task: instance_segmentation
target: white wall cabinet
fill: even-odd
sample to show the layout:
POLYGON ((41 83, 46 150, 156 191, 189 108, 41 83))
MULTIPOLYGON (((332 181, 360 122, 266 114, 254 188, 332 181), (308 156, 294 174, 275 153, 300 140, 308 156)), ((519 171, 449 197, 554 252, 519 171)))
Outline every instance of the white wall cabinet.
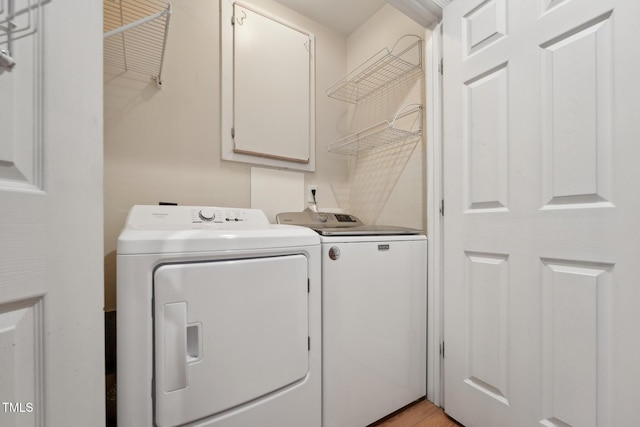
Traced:
POLYGON ((305 30, 298 28, 254 7, 237 2, 222 1, 221 5, 222 69, 222 159, 309 171, 315 171, 315 117, 314 36, 305 30))

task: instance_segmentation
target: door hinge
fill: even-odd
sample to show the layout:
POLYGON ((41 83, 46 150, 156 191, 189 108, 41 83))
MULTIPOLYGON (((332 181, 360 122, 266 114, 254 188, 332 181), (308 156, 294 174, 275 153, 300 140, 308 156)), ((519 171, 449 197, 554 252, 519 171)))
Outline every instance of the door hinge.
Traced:
POLYGON ((445 209, 444 200, 443 198, 441 201, 440 209, 439 209, 441 216, 444 216, 445 209))
POLYGON ((443 340, 440 345, 440 352, 441 358, 444 358, 445 356, 445 344, 443 340))
POLYGON ((307 288, 308 293, 310 293, 310 278, 308 278, 307 284, 308 286, 307 285, 308 290, 307 288))
POLYGON ((441 75, 443 75, 443 58, 441 58, 439 63, 438 70, 441 75))
POLYGON ((311 347, 311 343, 309 335, 308 337, 308 351, 310 351, 311 347))

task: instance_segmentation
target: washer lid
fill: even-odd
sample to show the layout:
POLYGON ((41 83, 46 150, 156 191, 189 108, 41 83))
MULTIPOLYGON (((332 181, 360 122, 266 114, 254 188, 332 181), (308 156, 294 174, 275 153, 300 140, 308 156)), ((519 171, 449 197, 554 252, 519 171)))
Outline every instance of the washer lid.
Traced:
POLYGON ((135 254, 202 252, 276 248, 315 245, 320 243, 317 234, 307 228, 284 225, 270 224, 262 211, 254 209, 184 206, 156 206, 136 205, 130 210, 125 227, 118 238, 118 255, 135 254))
POLYGON ((323 236, 376 236, 399 235, 414 235, 423 234, 423 230, 396 226, 372 225, 361 225, 363 226, 350 227, 328 228, 313 228, 316 232, 323 236))

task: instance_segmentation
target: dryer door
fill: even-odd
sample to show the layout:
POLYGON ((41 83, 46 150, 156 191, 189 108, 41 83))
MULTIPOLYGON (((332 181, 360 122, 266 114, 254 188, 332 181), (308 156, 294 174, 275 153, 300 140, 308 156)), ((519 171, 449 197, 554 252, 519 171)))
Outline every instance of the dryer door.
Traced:
POLYGON ((154 276, 155 362, 155 416, 157 426, 177 425, 214 415, 254 400, 262 398, 304 379, 308 371, 308 297, 307 286, 308 270, 306 257, 301 254, 276 257, 164 265, 156 269, 154 276))

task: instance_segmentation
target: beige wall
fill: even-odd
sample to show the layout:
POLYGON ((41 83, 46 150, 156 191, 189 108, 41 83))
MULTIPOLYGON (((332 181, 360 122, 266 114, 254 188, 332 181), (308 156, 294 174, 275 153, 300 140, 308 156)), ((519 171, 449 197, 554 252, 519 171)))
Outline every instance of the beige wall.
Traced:
MULTIPOLYGON (((174 0, 163 74, 163 88, 158 90, 147 76, 105 70, 104 99, 104 139, 105 294, 105 309, 115 309, 116 244, 128 211, 133 204, 156 204, 161 201, 183 204, 249 207, 251 198, 250 175, 252 165, 225 161, 220 159, 220 143, 219 2, 208 0, 174 0)), ((407 33, 424 34, 425 30, 389 6, 385 6, 373 19, 348 38, 289 10, 271 0, 256 0, 249 2, 313 33, 316 39, 316 173, 305 173, 305 184, 317 184, 320 208, 338 207, 343 183, 348 182, 349 166, 345 157, 327 152, 326 147, 348 128, 348 105, 325 96, 325 90, 346 73, 349 65, 355 66, 380 49, 394 43, 399 36, 407 33)), ((377 222, 422 227, 424 223, 424 147, 421 143, 408 162, 380 214, 377 222)), ((273 188, 274 198, 278 198, 278 188, 273 188)))
MULTIPOLYGON (((377 173, 386 175, 387 179, 396 180, 396 184, 384 199, 373 206, 362 201, 350 208, 354 213, 377 223, 405 226, 426 230, 426 190, 425 181, 426 161, 425 137, 415 145, 412 153, 395 152, 390 154, 387 162, 378 160, 370 166, 377 168, 377 173), (402 162, 403 166, 399 167, 396 162, 402 162)), ((392 49, 397 40, 404 35, 411 34, 419 36, 424 40, 432 36, 430 32, 391 6, 385 5, 368 21, 348 37, 347 50, 348 54, 347 65, 349 70, 356 68, 383 48, 392 49)), ((406 104, 417 103, 425 105, 425 89, 424 78, 417 74, 405 78, 402 84, 393 85, 384 91, 375 99, 364 101, 351 111, 351 131, 357 131, 359 127, 370 125, 392 118, 395 113, 406 104)), ((352 161, 350 175, 358 173, 352 161)), ((369 168, 367 165, 359 167, 358 171, 369 168)), ((371 200, 364 197, 360 200, 371 200)), ((363 191, 370 191, 364 187, 363 191)))
MULTIPOLYGON (((163 88, 158 91, 148 77, 132 73, 117 74, 105 69, 104 101, 105 127, 104 151, 105 155, 105 309, 115 309, 116 244, 128 211, 133 204, 157 204, 160 200, 182 204, 250 207, 250 170, 252 165, 220 160, 219 2, 209 0, 174 0, 163 74, 163 88)), ((317 146, 316 173, 305 173, 305 182, 318 185, 318 195, 324 206, 337 206, 329 182, 329 176, 340 176, 346 173, 345 159, 327 152, 325 147, 338 135, 337 127, 347 107, 335 104, 323 94, 325 89, 346 72, 346 41, 344 36, 292 12, 276 3, 264 0, 252 3, 314 33, 316 37, 316 67, 317 95, 316 110, 317 146)), ((278 189, 274 188, 274 198, 278 197, 278 189)))

